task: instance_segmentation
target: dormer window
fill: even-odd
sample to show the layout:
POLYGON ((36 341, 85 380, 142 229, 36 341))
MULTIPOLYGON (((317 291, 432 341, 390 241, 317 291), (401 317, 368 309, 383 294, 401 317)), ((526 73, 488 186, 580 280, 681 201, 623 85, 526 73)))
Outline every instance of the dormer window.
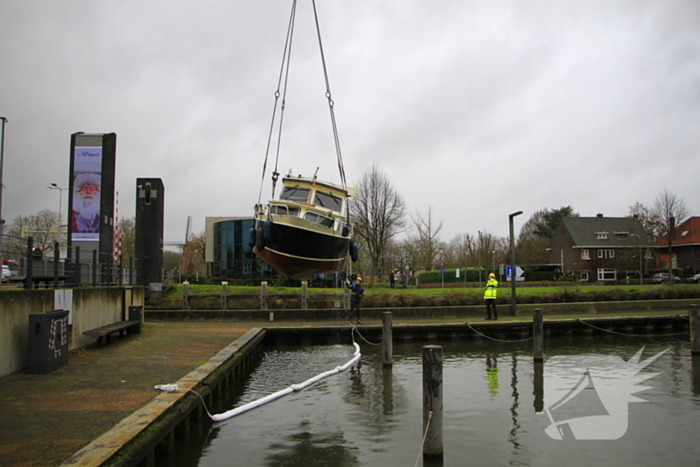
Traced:
POLYGON ((608 238, 608 232, 596 232, 595 235, 597 240, 604 240, 608 238))
POLYGON ((615 232, 616 237, 617 235, 618 240, 625 240, 629 238, 629 233, 627 232, 615 232))

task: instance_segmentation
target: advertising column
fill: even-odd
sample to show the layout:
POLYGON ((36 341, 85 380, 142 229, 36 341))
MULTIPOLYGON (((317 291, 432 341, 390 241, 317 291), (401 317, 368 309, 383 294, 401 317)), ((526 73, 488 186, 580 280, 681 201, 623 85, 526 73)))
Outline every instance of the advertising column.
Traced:
MULTIPOLYGON (((97 251, 98 264, 103 265, 99 270, 101 282, 109 281, 109 266, 113 249, 114 213, 114 201, 116 133, 100 134, 86 134, 81 132, 71 135, 70 192, 69 196, 70 214, 68 225, 68 243, 74 259, 77 251, 80 251, 80 264, 93 263, 93 250, 97 251)), ((80 282, 84 282, 90 278, 83 277, 80 282)))

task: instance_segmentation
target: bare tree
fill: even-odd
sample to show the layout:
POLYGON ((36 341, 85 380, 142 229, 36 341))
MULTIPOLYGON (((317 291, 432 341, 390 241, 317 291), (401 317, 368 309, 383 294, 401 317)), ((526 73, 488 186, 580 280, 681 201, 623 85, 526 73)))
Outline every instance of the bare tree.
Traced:
MULTIPOLYGON (((679 197, 675 194, 671 193, 664 189, 662 193, 656 197, 650 213, 658 219, 657 238, 663 236, 671 234, 673 230, 672 222, 677 225, 683 221, 688 215, 689 211, 683 199, 679 197)), ((670 243, 673 239, 669 237, 670 243)))
POLYGON ((125 257, 135 257, 135 218, 133 217, 123 218, 119 221, 118 228, 121 239, 121 254, 125 257))
POLYGON ((22 237, 23 230, 27 235, 32 237, 34 247, 40 249, 43 254, 48 254, 54 251, 54 243, 60 239, 61 248, 65 247, 64 246, 62 237, 59 233, 58 227, 59 213, 50 210, 44 209, 33 215, 25 216, 19 216, 13 219, 5 233, 7 236, 4 240, 4 247, 5 253, 13 253, 20 256, 27 254, 27 239, 22 237))
POLYGON ((444 248, 443 257, 448 267, 456 267, 454 268, 465 267, 471 263, 470 254, 470 245, 473 241, 473 237, 469 234, 458 234, 445 245, 444 248))
POLYGON ((683 199, 674 194, 664 189, 662 193, 656 198, 652 210, 653 214, 659 218, 662 222, 661 226, 660 236, 667 236, 668 240, 668 254, 669 258, 668 265, 668 278, 669 284, 673 284, 673 272, 672 249, 673 242, 675 235, 675 225, 683 221, 688 215, 689 211, 683 199))
POLYGON ((351 208, 351 215, 355 234, 362 239, 362 243, 367 250, 371 266, 370 282, 374 283, 374 274, 384 268, 384 250, 390 240, 401 231, 405 224, 404 217, 404 201, 379 168, 375 165, 368 172, 364 173, 356 187, 356 193, 351 208))
POLYGON ((417 234, 411 238, 416 248, 417 258, 417 266, 425 270, 432 270, 439 256, 444 250, 443 246, 439 240, 438 236, 442 228, 442 222, 436 225, 433 224, 432 215, 432 208, 428 208, 427 218, 425 218, 418 213, 412 218, 414 226, 416 230, 417 234))
POLYGON ((634 205, 630 206, 628 217, 632 217, 638 219, 642 225, 648 238, 652 241, 655 241, 663 230, 663 220, 655 213, 653 209, 648 208, 638 201, 634 205))

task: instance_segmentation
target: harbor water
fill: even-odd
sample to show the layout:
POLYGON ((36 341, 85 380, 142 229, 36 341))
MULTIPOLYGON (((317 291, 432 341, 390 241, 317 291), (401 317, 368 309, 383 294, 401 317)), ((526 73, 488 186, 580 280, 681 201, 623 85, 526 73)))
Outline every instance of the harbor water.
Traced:
MULTIPOLYGON (((357 366, 325 379, 308 388, 219 423, 209 423, 177 444, 174 454, 158 460, 159 464, 178 467, 193 466, 450 466, 465 465, 560 466, 565 465, 628 466, 697 466, 700 458, 700 370, 691 358, 688 335, 675 337, 571 336, 545 340, 545 364, 532 362, 532 341, 513 343, 478 340, 394 344, 394 365, 384 369, 380 347, 361 342, 362 358, 357 366), (423 434, 422 415, 422 345, 443 345, 443 422, 444 458, 424 459, 420 453, 423 434), (592 385, 578 393, 577 400, 556 407, 546 393, 560 368, 570 368, 585 355, 610 363, 610 372, 601 374, 582 367, 592 385), (637 354, 642 361, 633 390, 622 382, 606 393, 606 381, 634 362, 637 354), (608 417, 591 436, 582 437, 574 423, 553 426, 555 420, 594 421, 590 416, 608 417), (557 371, 554 361, 565 362, 557 371)), ((347 362, 354 355, 352 345, 336 345, 279 347, 265 352, 260 364, 219 409, 226 410, 260 398, 347 362)))

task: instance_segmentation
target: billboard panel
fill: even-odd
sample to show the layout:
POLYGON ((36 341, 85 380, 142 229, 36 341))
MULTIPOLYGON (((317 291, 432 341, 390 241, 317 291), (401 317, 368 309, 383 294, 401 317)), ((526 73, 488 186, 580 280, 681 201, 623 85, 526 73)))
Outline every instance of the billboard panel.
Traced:
POLYGON ((71 210, 71 241, 100 241, 100 211, 102 183, 102 146, 75 146, 73 157, 73 172, 71 176, 72 203, 71 210))

